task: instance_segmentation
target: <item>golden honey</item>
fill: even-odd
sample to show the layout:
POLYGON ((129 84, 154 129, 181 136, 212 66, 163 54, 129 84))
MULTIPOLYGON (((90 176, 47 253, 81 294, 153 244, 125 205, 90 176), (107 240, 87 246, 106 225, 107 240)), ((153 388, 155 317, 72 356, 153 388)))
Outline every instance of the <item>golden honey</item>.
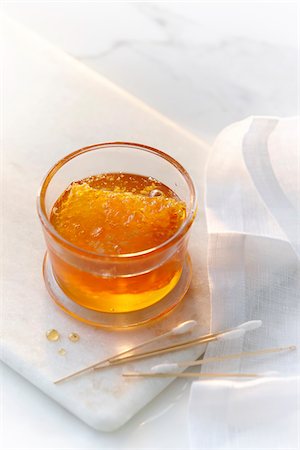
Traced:
POLYGON ((68 337, 71 342, 75 342, 74 343, 79 341, 80 339, 80 337, 78 333, 72 332, 68 335, 68 337))
MULTIPOLYGON (((57 200, 51 210, 50 221, 58 233, 66 240, 78 248, 103 257, 110 257, 132 255, 155 248, 167 241, 177 232, 186 217, 186 206, 169 187, 150 177, 121 173, 110 173, 90 177, 72 183, 57 200)), ((127 312, 142 309, 155 303, 169 293, 177 283, 181 274, 185 250, 182 246, 173 256, 149 271, 138 271, 138 275, 116 275, 112 273, 98 275, 91 270, 77 267, 50 250, 52 263, 57 282, 69 297, 82 306, 102 312, 127 312)))
POLYGON ((66 354, 66 350, 64 348, 60 348, 58 351, 58 354, 62 356, 64 356, 66 354))
POLYGON ((46 332, 46 336, 49 341, 55 342, 59 340, 60 336, 59 332, 55 329, 51 329, 46 332))

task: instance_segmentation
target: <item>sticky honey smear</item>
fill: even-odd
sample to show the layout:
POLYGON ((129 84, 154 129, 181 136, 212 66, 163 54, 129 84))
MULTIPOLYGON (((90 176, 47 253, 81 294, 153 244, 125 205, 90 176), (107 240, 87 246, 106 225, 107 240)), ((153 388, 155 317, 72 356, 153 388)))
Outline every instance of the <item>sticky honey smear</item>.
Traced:
POLYGON ((169 239, 180 227, 186 216, 186 210, 185 203, 174 197, 165 194, 168 192, 175 194, 165 186, 158 183, 154 184, 149 182, 149 186, 144 186, 140 189, 132 188, 130 192, 119 186, 112 188, 95 186, 92 178, 72 183, 54 205, 50 219, 53 225, 60 235, 80 248, 102 255, 113 255, 134 253, 158 246, 169 239), (162 195, 151 195, 152 189, 159 189, 162 195))

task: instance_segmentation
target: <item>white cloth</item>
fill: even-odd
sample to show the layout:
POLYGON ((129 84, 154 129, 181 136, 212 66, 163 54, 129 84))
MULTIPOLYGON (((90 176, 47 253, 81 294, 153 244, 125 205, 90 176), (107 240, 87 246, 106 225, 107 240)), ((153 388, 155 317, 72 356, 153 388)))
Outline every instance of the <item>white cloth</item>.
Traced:
MULTIPOLYGON (((299 118, 284 119, 257 117, 251 117, 228 127, 219 135, 213 147, 207 167, 206 188, 206 208, 209 238, 208 255, 208 267, 211 290, 212 310, 212 330, 229 328, 251 319, 262 319, 263 328, 248 333, 240 339, 209 344, 205 357, 299 343, 300 310, 299 305, 299 172, 299 150, 298 146, 299 118)), ((281 379, 268 381, 265 377, 261 383, 234 381, 229 382, 201 381, 194 383, 191 391, 189 417, 191 444, 193 448, 217 449, 221 448, 240 449, 280 448, 273 445, 281 442, 281 448, 299 448, 295 442, 295 433, 286 433, 269 412, 272 408, 271 400, 279 406, 284 402, 287 406, 289 399, 278 398, 283 392, 277 387, 287 383, 281 379), (249 421, 248 409, 253 407, 253 397, 246 392, 255 392, 256 408, 270 420, 264 427, 249 421), (229 405, 232 412, 230 418, 221 412, 229 405)), ((281 375, 292 376, 300 373, 298 352, 288 352, 276 355, 232 360, 226 362, 203 365, 202 372, 253 372, 278 371, 281 375)), ((298 410, 296 401, 291 407, 291 414, 296 414, 298 410)), ((282 413, 282 420, 285 424, 286 413, 282 413)), ((289 430, 295 424, 291 420, 289 430)))
POLYGON ((284 378, 273 378, 239 382, 225 380, 221 381, 216 380, 193 384, 191 394, 190 415, 197 416, 197 422, 193 419, 190 430, 193 440, 193 448, 202 449, 210 448, 219 449, 279 449, 286 450, 299 448, 298 434, 299 422, 297 403, 297 392, 299 381, 296 377, 288 377, 284 378))

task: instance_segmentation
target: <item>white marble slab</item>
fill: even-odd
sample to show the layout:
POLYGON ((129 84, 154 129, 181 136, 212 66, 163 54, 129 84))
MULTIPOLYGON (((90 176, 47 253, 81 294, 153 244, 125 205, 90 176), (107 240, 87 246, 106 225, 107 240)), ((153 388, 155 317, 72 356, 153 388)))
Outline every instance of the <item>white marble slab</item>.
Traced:
MULTIPOLYGON (((202 202, 203 170, 208 148, 204 143, 103 78, 23 29, 5 20, 3 25, 6 61, 4 111, 4 157, 5 169, 3 176, 4 226, 5 238, 3 252, 5 264, 1 324, 1 357, 3 361, 81 419, 96 429, 109 431, 118 428, 166 387, 166 380, 122 380, 122 367, 86 375, 61 385, 53 385, 52 380, 67 373, 169 329, 179 321, 195 317, 199 322, 198 333, 208 331, 210 311, 205 262, 206 254, 206 238, 202 202), (97 141, 125 140, 141 142, 164 149, 180 160, 193 175, 199 188, 200 211, 194 229, 191 246, 194 271, 192 286, 185 300, 172 314, 150 326, 116 333, 93 328, 73 320, 62 312, 51 302, 43 284, 41 266, 45 246, 35 208, 36 193, 41 179, 47 169, 65 154, 73 150, 97 141), (45 337, 45 330, 56 327, 62 334, 60 343, 49 343, 45 337), (81 336, 80 342, 74 345, 66 338, 70 331, 77 331, 81 336), (60 346, 68 350, 64 357, 56 352, 60 346)), ((199 355, 202 349, 171 355, 170 361, 199 355)), ((161 359, 132 364, 125 369, 146 369, 161 359)))
POLYGON ((219 2, 77 2, 5 2, 4 7, 8 13, 75 57, 115 82, 196 134, 211 141, 224 126, 249 115, 295 115, 297 110, 297 2, 247 2, 236 0, 219 2))

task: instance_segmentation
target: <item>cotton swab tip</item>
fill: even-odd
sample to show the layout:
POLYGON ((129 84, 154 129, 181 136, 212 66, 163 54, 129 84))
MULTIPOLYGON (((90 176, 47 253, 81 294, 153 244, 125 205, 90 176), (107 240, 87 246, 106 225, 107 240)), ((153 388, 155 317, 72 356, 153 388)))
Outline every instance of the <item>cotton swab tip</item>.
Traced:
POLYGON ((151 368, 151 372, 154 373, 165 373, 170 372, 174 370, 178 370, 178 364, 176 363, 164 363, 166 364, 162 364, 156 365, 151 368))
POLYGON ((173 329, 171 333, 173 335, 179 335, 184 334, 192 330, 197 324, 198 323, 194 320, 190 320, 180 324, 174 328, 173 329))
POLYGON ((228 340, 235 339, 241 337, 245 334, 245 330, 243 329, 235 329, 221 334, 221 335, 217 337, 217 340, 228 340))
POLYGON ((243 323, 236 328, 241 329, 248 331, 254 330, 262 326, 262 320, 252 320, 243 323))

